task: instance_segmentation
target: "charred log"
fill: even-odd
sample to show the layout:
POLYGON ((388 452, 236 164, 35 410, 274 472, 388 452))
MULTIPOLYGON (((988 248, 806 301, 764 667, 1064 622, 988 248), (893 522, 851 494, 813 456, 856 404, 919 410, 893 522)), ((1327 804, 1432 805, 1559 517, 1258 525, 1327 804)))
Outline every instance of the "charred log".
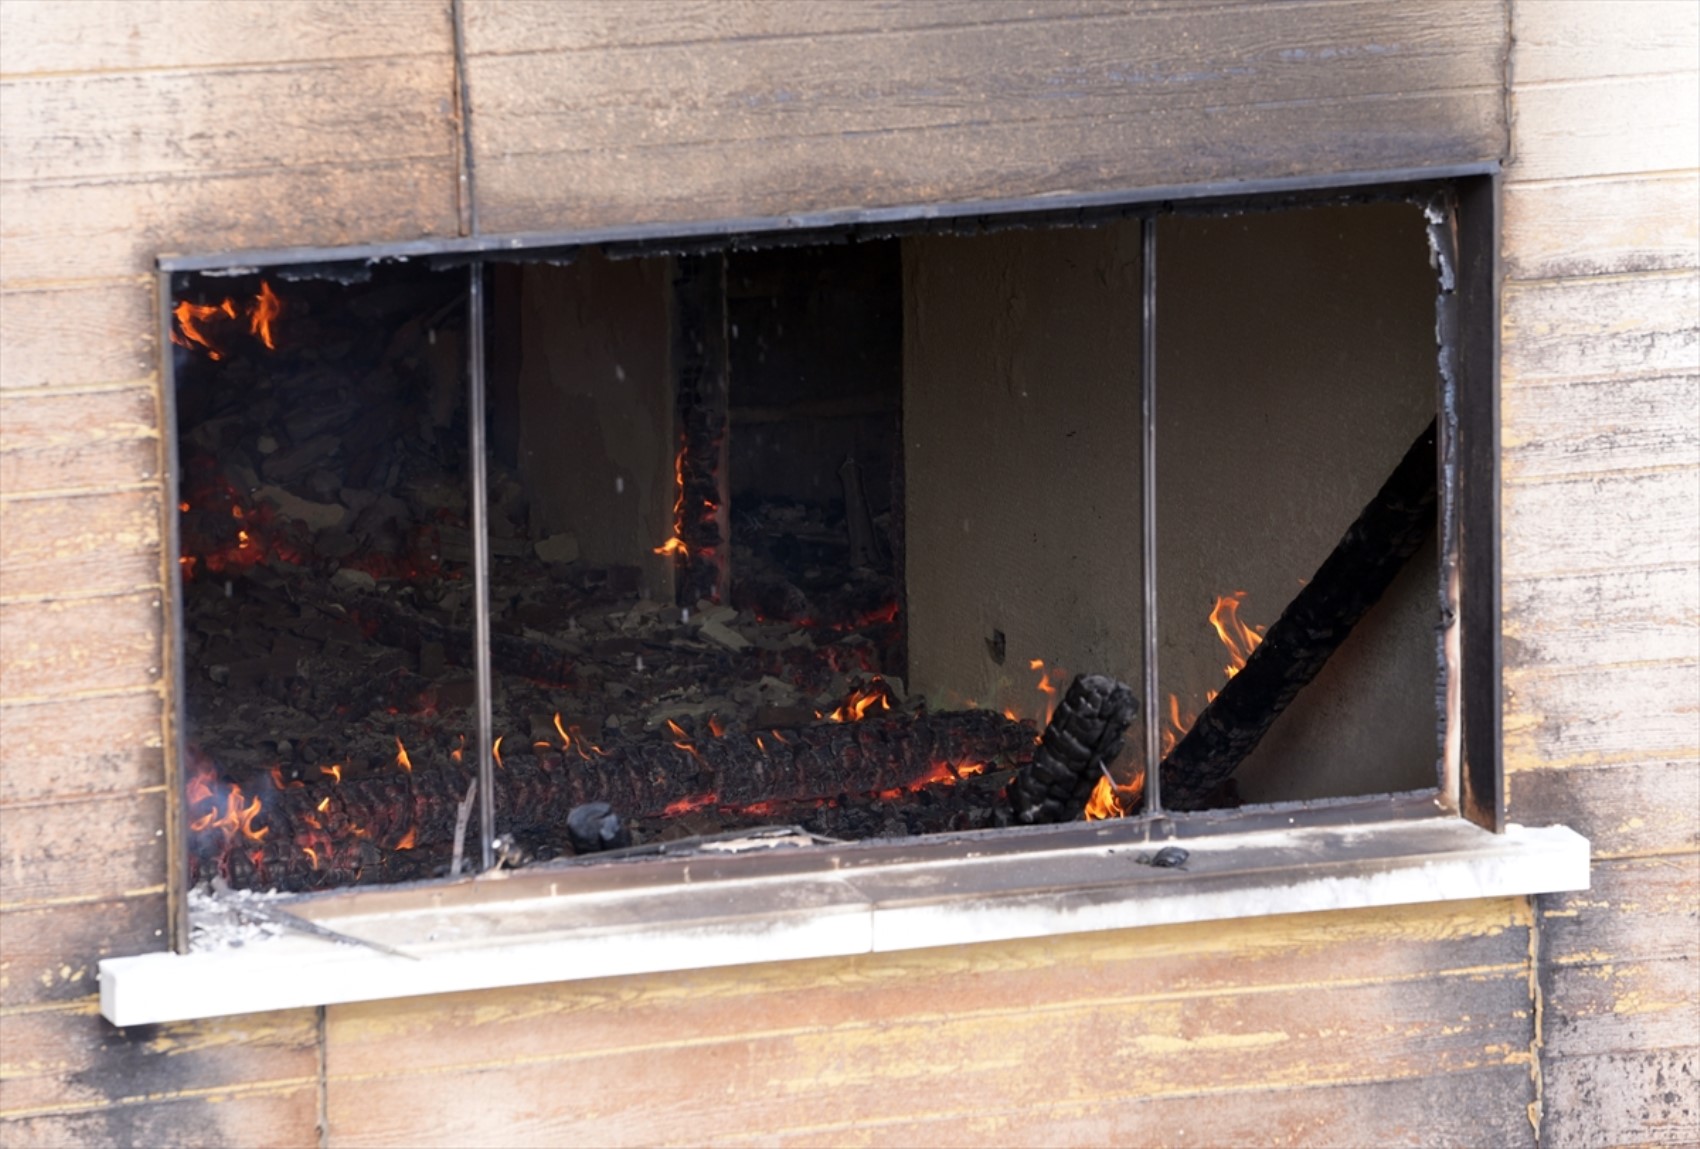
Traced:
POLYGON ((1417 438, 1389 478, 1306 585, 1268 631, 1241 671, 1228 681, 1162 763, 1162 795, 1165 806, 1179 810, 1206 808, 1213 792, 1233 774, 1299 692, 1310 682, 1388 587, 1433 530, 1436 506, 1436 425, 1432 422, 1417 438))
POLYGON ((1009 790, 1016 818, 1026 824, 1070 821, 1080 818, 1103 770, 1122 749, 1124 735, 1140 709, 1129 686, 1106 676, 1076 676, 1054 713, 1030 762, 1019 770, 1009 790))
MULTIPOLYGON (((953 782, 956 769, 968 773, 1018 764, 1033 751, 1033 728, 987 710, 914 715, 780 730, 730 731, 717 738, 652 741, 508 757, 496 774, 497 825, 523 841, 549 843, 559 852, 590 831, 620 836, 619 818, 610 826, 584 811, 593 804, 629 815, 657 818, 709 807, 744 812, 759 820, 778 806, 953 782)), ((191 835, 191 878, 197 881, 219 873, 236 886, 298 890, 371 881, 396 881, 429 876, 447 867, 470 766, 453 766, 330 783, 316 781, 263 794, 250 840, 232 841, 216 827, 191 835)))

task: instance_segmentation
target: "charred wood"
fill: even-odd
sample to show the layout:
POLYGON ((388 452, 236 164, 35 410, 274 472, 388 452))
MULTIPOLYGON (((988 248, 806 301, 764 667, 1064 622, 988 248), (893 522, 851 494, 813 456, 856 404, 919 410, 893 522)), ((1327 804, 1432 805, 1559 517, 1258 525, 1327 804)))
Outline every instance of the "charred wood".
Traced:
POLYGON ((1119 754, 1127 728, 1137 716, 1139 708, 1131 688, 1111 677, 1094 675, 1076 677, 1050 719, 1031 761, 1019 770, 1009 790, 1016 819, 1027 824, 1071 821, 1080 818, 1104 768, 1119 754))
POLYGON ((1376 604, 1434 527, 1436 504, 1436 425, 1432 422, 1417 438, 1388 479, 1313 576, 1268 631, 1243 668, 1227 683, 1162 762, 1162 794, 1165 806, 1178 810, 1209 807, 1212 794, 1233 774, 1299 692, 1313 679, 1366 613, 1376 604))

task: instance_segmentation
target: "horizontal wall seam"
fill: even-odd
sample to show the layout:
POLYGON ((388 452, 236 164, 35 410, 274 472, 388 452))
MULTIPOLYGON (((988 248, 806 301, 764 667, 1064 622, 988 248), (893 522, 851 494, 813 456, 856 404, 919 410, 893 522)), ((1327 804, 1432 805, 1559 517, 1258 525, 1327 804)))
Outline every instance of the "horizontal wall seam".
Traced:
MULTIPOLYGON (((44 394, 56 397, 61 396, 108 394, 126 391, 146 391, 152 394, 157 389, 158 375, 151 375, 124 381, 8 388, 0 391, 0 410, 10 402, 40 397, 44 394)), ((0 444, 0 454, 10 449, 0 444)), ((151 437, 157 437, 158 430, 151 432, 151 437)))
POLYGON ((88 701, 97 701, 102 699, 150 695, 163 698, 163 687, 158 683, 147 685, 105 688, 83 691, 68 691, 47 695, 8 695, 0 698, 0 715, 6 708, 88 701))
MULTIPOLYGON (((1179 13, 1160 9, 1141 13, 1119 12, 1091 13, 915 25, 896 28, 866 28, 741 35, 735 41, 739 44, 861 39, 865 38, 900 38, 918 34, 963 31, 1047 24, 1074 27, 1111 22, 1154 22, 1175 17, 1193 18, 1214 13, 1243 11, 1243 3, 1228 2, 1209 6, 1189 7, 1179 13)), ((702 47, 727 44, 727 38, 713 36, 624 43, 619 42, 504 50, 467 51, 468 60, 498 60, 551 55, 570 56, 588 53, 644 52, 659 49, 702 47)), ((1258 11, 1301 10, 1310 14, 1324 7, 1362 7, 1361 0, 1267 0, 1259 5, 1258 11)))
POLYGON ((85 895, 72 895, 56 898, 14 902, 0 902, 0 913, 86 905, 125 900, 166 893, 167 887, 162 883, 133 889, 85 895))
POLYGON ((239 1096, 262 1096, 295 1092, 303 1088, 316 1087, 317 1076, 281 1078, 265 1082, 246 1082, 136 1095, 62 1105, 0 1111, 0 1119, 13 1121, 39 1117, 72 1116, 114 1108, 180 1101, 200 1101, 239 1096))
POLYGON ((36 798, 16 800, 0 800, 0 811, 60 807, 99 803, 131 798, 139 798, 166 793, 167 787, 163 783, 141 787, 106 791, 92 791, 57 794, 36 798))
POLYGON ((1700 168, 1677 168, 1673 169, 1659 169, 1623 174, 1606 173, 1556 177, 1542 177, 1519 179, 1508 176, 1503 183, 1508 197, 1520 189, 1544 189, 1628 182, 1679 182, 1700 175, 1700 168))
MULTIPOLYGON (((1502 474, 1502 486, 1508 491, 1573 482, 1590 482, 1600 479, 1619 479, 1677 474, 1692 472, 1700 476, 1700 456, 1693 462, 1683 462, 1646 466, 1601 466, 1594 469, 1522 476, 1512 473, 1502 474)), ((1513 457, 1513 452, 1507 452, 1507 462, 1513 457)), ((1514 467, 1506 467, 1505 471, 1512 471, 1514 467)))
MULTIPOLYGON (((78 499, 128 493, 161 493, 163 488, 158 476, 146 476, 134 482, 95 487, 51 488, 47 489, 13 492, 0 492, 0 503, 23 502, 64 499, 78 499)), ((124 440, 128 442, 139 442, 155 436, 124 440)))
POLYGON ((300 70, 396 61, 429 60, 441 58, 452 61, 452 48, 356 55, 237 61, 203 64, 147 65, 118 68, 99 68, 18 72, 0 72, 0 86, 16 86, 84 79, 97 80, 120 79, 128 77, 189 76, 209 76, 263 72, 284 73, 300 70))

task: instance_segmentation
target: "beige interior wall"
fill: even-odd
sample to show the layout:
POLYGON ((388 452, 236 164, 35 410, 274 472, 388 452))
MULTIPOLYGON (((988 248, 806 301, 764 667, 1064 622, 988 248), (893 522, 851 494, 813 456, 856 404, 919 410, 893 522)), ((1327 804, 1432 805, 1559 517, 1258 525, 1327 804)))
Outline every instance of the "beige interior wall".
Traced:
POLYGON ((522 274, 519 458, 522 475, 530 489, 533 534, 575 533, 585 562, 638 566, 649 595, 668 598, 671 586, 671 562, 653 551, 672 534, 675 442, 669 330, 670 259, 614 260, 589 253, 569 265, 528 264, 522 274))
MULTIPOLYGON (((1223 648, 1207 619, 1217 594, 1245 590, 1242 621, 1270 625, 1326 557, 1434 414, 1436 401, 1435 282, 1420 208, 1406 205, 1359 205, 1210 218, 1169 217, 1160 222, 1158 244, 1158 507, 1159 663, 1163 689, 1195 712, 1224 679, 1223 648)), ((1432 548, 1414 558, 1402 577, 1280 719, 1236 776, 1243 798, 1259 802, 1434 786, 1437 757, 1433 630, 1438 614, 1436 554, 1432 548)))
POLYGON ((1043 702, 1028 660, 1139 681, 1141 658, 1139 438, 1141 278, 1139 224, 1124 223, 1093 230, 1018 230, 978 237, 927 237, 904 240, 904 441, 907 495, 907 570, 911 680, 936 705, 977 704, 1035 714, 1043 702), (1005 635, 1005 660, 995 663, 987 641, 1000 629, 1005 635))

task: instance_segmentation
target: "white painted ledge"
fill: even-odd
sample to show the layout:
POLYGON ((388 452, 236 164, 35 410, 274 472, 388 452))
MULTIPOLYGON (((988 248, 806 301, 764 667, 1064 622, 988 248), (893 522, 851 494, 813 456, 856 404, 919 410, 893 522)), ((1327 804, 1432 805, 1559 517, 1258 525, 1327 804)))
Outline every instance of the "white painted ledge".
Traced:
POLYGON ((632 863, 528 868, 508 876, 402 888, 347 891, 290 902, 288 910, 341 933, 402 949, 419 961, 297 933, 216 951, 107 959, 100 963, 101 1013, 121 1026, 281 1009, 665 971, 922 948, 1143 926, 1585 889, 1589 880, 1589 842, 1569 829, 1512 827, 1496 836, 1454 817, 1219 833, 1182 840, 1191 854, 1184 869, 1157 869, 1139 860, 1173 839, 1142 840, 1149 828, 1111 822, 1038 838, 1007 832, 997 838, 862 852, 854 848, 762 851, 764 857, 703 855, 632 863))

